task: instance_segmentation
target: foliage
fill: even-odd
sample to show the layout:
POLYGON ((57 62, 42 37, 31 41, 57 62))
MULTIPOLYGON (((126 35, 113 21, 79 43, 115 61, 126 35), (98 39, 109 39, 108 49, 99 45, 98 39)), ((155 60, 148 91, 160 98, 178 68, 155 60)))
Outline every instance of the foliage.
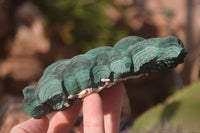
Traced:
POLYGON ((159 105, 151 109, 142 115, 142 116, 137 119, 132 128, 134 132, 138 132, 145 133, 155 131, 159 128, 160 132, 160 133, 164 132, 163 130, 167 128, 169 132, 169 126, 171 128, 170 129, 177 130, 181 131, 181 133, 192 132, 199 132, 200 130, 200 118, 199 114, 200 110, 200 92, 199 85, 200 87, 200 82, 198 83, 193 85, 185 88, 184 90, 174 94, 171 98, 170 101, 164 104, 159 105))
POLYGON ((73 45, 77 48, 79 52, 83 53, 93 48, 104 45, 108 45, 112 46, 115 42, 123 37, 127 36, 128 33, 124 30, 118 28, 110 24, 110 20, 106 13, 106 9, 109 4, 110 3, 105 1, 91 0, 60 0, 52 1, 45 0, 41 1, 36 1, 36 3, 41 9, 45 17, 45 22, 47 26, 51 28, 56 29, 57 33, 63 42, 68 45, 73 45))

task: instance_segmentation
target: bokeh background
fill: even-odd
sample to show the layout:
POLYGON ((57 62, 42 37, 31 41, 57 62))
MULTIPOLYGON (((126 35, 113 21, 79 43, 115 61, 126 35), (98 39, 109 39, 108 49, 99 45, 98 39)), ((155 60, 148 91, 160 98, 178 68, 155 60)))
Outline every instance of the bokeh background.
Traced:
MULTIPOLYGON (((129 35, 139 36, 144 38, 159 37, 164 37, 174 35, 181 39, 186 47, 188 52, 183 64, 179 65, 177 68, 160 73, 143 77, 136 79, 131 79, 124 82, 126 87, 126 92, 124 100, 121 124, 121 132, 133 132, 132 128, 136 120, 145 112, 157 105, 164 103, 170 99, 173 94, 184 90, 187 85, 189 90, 191 84, 198 84, 199 77, 200 59, 200 0, 56 0, 52 1, 48 0, 0 0, 0 132, 5 133, 9 132, 10 128, 30 117, 22 110, 22 102, 23 98, 22 93, 23 88, 28 85, 36 85, 44 70, 48 65, 60 59, 66 58, 70 58, 74 56, 85 52, 93 48, 101 46, 113 46, 118 40, 129 35)), ((169 126, 164 130, 171 130, 169 126)), ((162 132, 161 127, 159 127, 159 131, 162 132)), ((156 131, 155 127, 152 131, 156 131)), ((195 87, 200 87, 200 84, 195 87)))

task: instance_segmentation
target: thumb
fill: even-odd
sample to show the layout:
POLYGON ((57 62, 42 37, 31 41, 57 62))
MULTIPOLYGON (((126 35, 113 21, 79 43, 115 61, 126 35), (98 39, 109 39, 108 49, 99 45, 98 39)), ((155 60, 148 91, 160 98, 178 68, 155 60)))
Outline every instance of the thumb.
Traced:
POLYGON ((15 126, 11 129, 10 133, 46 133, 48 129, 49 123, 49 121, 47 117, 44 117, 40 119, 34 119, 32 118, 26 121, 15 126))

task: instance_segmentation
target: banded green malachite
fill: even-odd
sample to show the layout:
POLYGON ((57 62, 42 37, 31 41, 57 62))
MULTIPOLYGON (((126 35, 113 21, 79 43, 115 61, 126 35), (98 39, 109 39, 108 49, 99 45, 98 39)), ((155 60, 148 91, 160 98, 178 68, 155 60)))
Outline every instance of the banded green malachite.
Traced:
POLYGON ((38 119, 53 111, 64 110, 69 110, 75 102, 81 99, 92 92, 98 92, 104 88, 108 87, 120 80, 124 80, 140 74, 151 74, 159 72, 173 68, 182 63, 187 52, 182 42, 178 38, 174 36, 170 36, 165 38, 157 38, 145 39, 140 37, 132 36, 124 38, 117 42, 114 47, 110 47, 106 46, 93 49, 84 54, 76 56, 70 59, 66 59, 57 61, 46 68, 43 75, 39 81, 37 86, 30 86, 26 87, 23 91, 24 96, 23 107, 26 112, 31 116, 38 119))

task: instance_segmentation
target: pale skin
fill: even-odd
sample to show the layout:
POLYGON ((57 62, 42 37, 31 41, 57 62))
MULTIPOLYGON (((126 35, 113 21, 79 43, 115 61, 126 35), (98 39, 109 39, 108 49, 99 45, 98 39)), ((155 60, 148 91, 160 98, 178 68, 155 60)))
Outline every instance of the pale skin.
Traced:
POLYGON ((68 133, 74 124, 77 118, 82 106, 83 112, 83 122, 79 128, 79 133, 115 133, 119 132, 120 118, 121 111, 123 99, 125 88, 123 83, 121 82, 120 82, 110 88, 107 88, 103 90, 100 94, 96 93, 93 93, 89 95, 84 98, 83 103, 80 102, 74 105, 71 110, 67 111, 60 111, 55 114, 50 121, 46 116, 40 119, 34 119, 32 118, 24 122, 17 125, 12 128, 10 133, 68 133))

